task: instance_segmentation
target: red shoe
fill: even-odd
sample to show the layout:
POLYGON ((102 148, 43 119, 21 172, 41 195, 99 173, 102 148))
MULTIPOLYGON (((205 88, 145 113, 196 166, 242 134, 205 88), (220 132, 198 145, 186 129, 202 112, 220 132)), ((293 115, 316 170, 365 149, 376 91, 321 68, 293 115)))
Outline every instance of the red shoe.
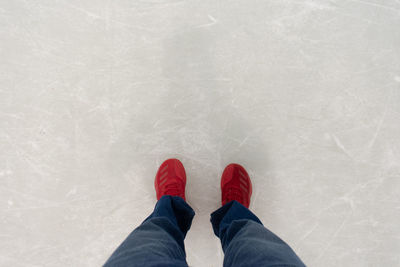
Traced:
POLYGON ((155 181, 155 185, 157 200, 159 200, 162 196, 166 195, 177 196, 182 197, 185 201, 185 193, 186 177, 185 170, 182 163, 177 159, 168 159, 161 164, 156 175, 155 181))
POLYGON ((252 192, 252 186, 251 181, 247 172, 241 165, 232 163, 228 165, 225 169, 222 175, 221 181, 222 201, 222 206, 229 202, 235 200, 242 204, 242 205, 249 208, 250 203, 250 199, 252 192))

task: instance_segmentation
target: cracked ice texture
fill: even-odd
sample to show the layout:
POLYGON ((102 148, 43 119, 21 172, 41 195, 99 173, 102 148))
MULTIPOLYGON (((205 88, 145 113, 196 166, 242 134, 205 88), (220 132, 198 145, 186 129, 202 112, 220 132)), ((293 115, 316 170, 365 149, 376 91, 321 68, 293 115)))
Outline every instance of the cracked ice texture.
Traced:
POLYGON ((197 213, 186 241, 187 260, 191 266, 222 266, 223 254, 218 240, 212 232, 208 214, 220 206, 219 178, 225 165, 231 162, 242 163, 248 170, 254 185, 251 208, 269 228, 290 244, 308 266, 399 266, 400 151, 400 2, 387 0, 313 1, 192 1, 60 0, 18 1, 4 0, 0 5, 0 266, 100 266, 125 237, 151 212, 156 201, 152 182, 159 164, 168 157, 178 157, 185 165, 188 177, 187 199, 197 213))

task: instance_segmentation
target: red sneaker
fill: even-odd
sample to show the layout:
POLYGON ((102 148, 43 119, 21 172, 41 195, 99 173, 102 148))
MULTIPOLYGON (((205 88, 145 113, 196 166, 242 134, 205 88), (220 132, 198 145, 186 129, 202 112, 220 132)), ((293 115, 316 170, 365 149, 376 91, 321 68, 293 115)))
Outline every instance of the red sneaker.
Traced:
POLYGON ((156 175, 155 181, 155 185, 157 200, 159 200, 162 196, 166 195, 177 196, 182 197, 185 201, 185 193, 186 177, 185 170, 182 163, 177 159, 168 159, 161 164, 156 175))
POLYGON ((252 192, 252 186, 251 181, 247 172, 241 165, 232 163, 228 165, 225 169, 222 175, 221 181, 222 201, 222 206, 229 202, 235 200, 242 204, 242 205, 249 208, 250 203, 250 199, 252 192))

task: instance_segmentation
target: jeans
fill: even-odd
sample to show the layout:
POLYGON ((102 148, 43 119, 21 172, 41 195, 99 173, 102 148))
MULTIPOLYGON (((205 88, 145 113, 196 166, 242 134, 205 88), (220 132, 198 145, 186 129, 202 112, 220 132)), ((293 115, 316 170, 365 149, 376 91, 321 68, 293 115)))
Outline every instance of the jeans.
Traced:
MULTIPOLYGON (((184 239, 195 214, 192 208, 181 197, 163 196, 157 203, 153 212, 144 222, 129 235, 110 257, 104 266, 108 267, 147 266, 155 267, 174 266, 187 266, 184 244, 184 239)), ((220 238, 223 250, 225 254, 224 261, 224 266, 267 266, 282 267, 305 266, 291 248, 282 240, 263 226, 260 220, 248 209, 235 200, 228 203, 211 214, 211 221, 215 235, 220 238)))

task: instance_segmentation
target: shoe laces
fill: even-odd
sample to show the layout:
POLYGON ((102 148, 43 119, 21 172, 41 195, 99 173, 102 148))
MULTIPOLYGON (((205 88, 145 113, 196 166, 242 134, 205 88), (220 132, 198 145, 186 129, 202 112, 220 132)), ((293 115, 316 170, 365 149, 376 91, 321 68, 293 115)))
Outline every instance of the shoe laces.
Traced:
POLYGON ((242 190, 236 187, 232 187, 228 188, 225 196, 226 202, 227 203, 231 201, 235 200, 241 203, 243 202, 243 194, 242 190))
POLYGON ((164 195, 179 196, 181 196, 182 198, 180 187, 178 183, 176 182, 174 183, 170 183, 165 186, 164 195))

